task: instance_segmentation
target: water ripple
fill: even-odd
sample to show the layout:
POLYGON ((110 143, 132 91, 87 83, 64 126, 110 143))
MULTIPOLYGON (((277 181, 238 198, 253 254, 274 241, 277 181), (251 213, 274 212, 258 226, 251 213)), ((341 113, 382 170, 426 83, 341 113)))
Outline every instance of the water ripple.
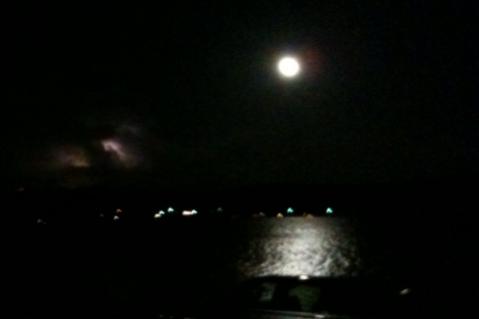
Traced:
POLYGON ((268 275, 291 276, 307 275, 312 276, 335 276, 354 275, 360 270, 361 264, 358 252, 358 245, 351 228, 346 221, 339 219, 317 218, 289 218, 287 219, 271 219, 255 220, 250 223, 257 223, 248 226, 250 230, 249 236, 254 237, 246 242, 244 246, 240 248, 239 259, 237 265, 239 274, 248 277, 264 276, 268 275))

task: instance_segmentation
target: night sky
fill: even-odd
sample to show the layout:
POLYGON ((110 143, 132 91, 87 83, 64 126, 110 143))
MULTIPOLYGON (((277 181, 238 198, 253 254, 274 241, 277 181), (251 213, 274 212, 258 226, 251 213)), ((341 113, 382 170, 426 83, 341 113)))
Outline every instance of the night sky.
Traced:
POLYGON ((5 11, 3 74, 6 80, 7 93, 2 115, 5 162, 1 169, 10 185, 57 185, 71 187, 143 183, 147 185, 240 185, 368 183, 450 179, 477 174, 478 110, 471 107, 474 72, 478 66, 475 58, 472 10, 456 0, 444 5, 423 1, 282 1, 260 1, 254 5, 226 3, 220 6, 203 4, 160 5, 156 7, 106 6, 50 6, 40 3, 33 7, 11 8, 5 11), (290 54, 297 56, 303 65, 299 78, 286 80, 278 75, 276 65, 279 57, 290 54))

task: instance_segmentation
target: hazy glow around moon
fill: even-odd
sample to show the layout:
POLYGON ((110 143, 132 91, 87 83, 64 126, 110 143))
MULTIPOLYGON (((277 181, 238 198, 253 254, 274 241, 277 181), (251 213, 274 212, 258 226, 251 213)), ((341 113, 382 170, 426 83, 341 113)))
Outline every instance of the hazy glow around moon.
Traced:
POLYGON ((279 61, 278 66, 278 70, 282 76, 290 78, 298 75, 300 71, 300 65, 297 59, 296 59, 292 57, 284 57, 279 61))

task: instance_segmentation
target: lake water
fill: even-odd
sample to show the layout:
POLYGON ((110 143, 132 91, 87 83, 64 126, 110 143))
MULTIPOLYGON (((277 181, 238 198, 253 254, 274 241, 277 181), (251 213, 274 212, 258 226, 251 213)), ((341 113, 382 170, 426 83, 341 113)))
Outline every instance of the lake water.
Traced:
POLYGON ((298 276, 302 275, 315 276, 353 276, 359 274, 362 268, 358 240, 355 230, 347 220, 328 218, 293 218, 277 219, 272 218, 252 220, 244 223, 244 241, 237 242, 236 251, 237 256, 236 270, 242 277, 250 277, 271 275, 286 276, 298 276))
POLYGON ((373 276, 396 278, 404 283, 404 287, 414 287, 418 282, 436 291, 448 285, 448 279, 457 273, 451 263, 451 252, 457 249, 447 228, 430 222, 428 228, 406 219, 401 221, 390 218, 379 221, 360 222, 334 217, 312 218, 295 217, 282 219, 274 218, 198 219, 163 220, 155 225, 140 227, 119 224, 91 229, 77 229, 71 232, 44 225, 29 233, 18 237, 19 245, 15 245, 14 267, 15 279, 12 296, 16 290, 21 300, 35 307, 54 309, 60 304, 73 308, 87 308, 93 305, 101 305, 107 312, 128 307, 134 312, 143 309, 153 312, 172 305, 182 308, 190 302, 202 302, 207 295, 214 295, 230 290, 235 282, 258 276, 373 276))

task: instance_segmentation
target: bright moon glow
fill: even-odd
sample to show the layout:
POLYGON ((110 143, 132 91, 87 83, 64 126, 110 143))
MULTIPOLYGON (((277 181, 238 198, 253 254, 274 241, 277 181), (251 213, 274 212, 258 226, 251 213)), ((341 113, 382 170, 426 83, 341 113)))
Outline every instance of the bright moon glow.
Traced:
POLYGON ((296 76, 298 75, 300 71, 300 67, 299 63, 296 58, 290 57, 284 57, 279 61, 278 65, 278 69, 281 74, 285 77, 291 78, 296 76))

